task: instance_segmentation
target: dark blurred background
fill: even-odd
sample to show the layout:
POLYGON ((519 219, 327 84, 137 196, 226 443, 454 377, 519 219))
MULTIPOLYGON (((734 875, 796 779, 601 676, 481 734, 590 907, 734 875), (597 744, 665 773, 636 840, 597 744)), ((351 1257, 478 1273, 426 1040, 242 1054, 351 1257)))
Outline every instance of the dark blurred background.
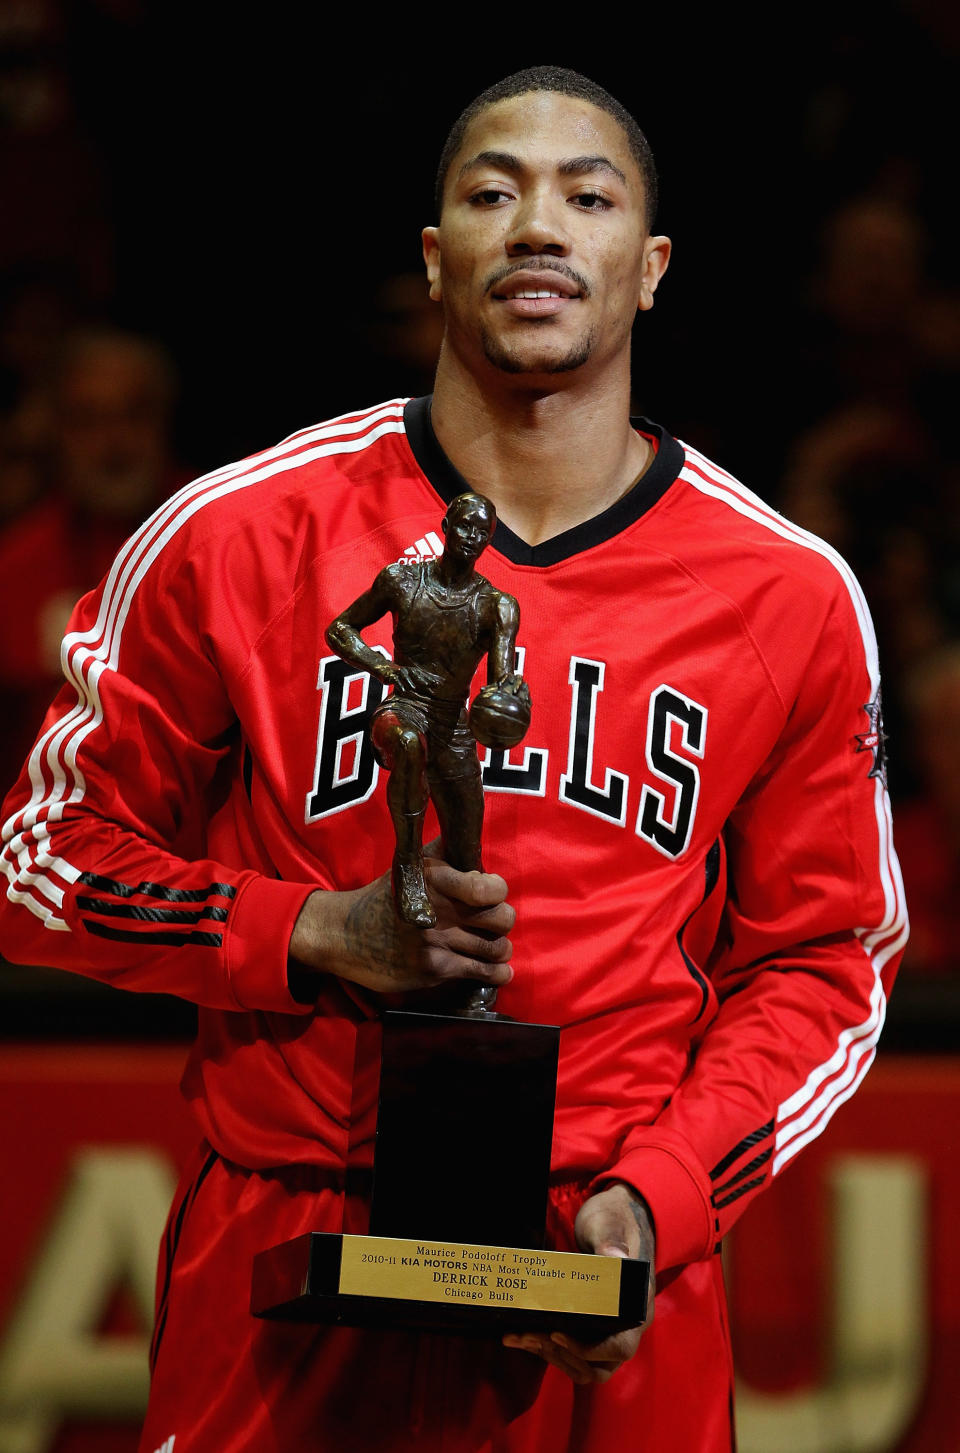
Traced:
MULTIPOLYGON (((674 19, 492 11, 339 15, 304 5, 184 6, 147 0, 5 0, 0 7, 0 565, 5 605, 0 647, 0 786, 10 786, 56 687, 58 641, 72 600, 95 584, 131 528, 178 484, 317 420, 388 397, 428 391, 442 323, 421 279, 419 232, 433 218, 432 169, 448 127, 464 103, 490 82, 529 63, 567 64, 596 78, 634 112, 649 136, 663 173, 659 229, 674 237, 674 261, 653 313, 641 319, 635 334, 635 407, 701 448, 771 502, 836 545, 857 569, 875 614, 884 668, 890 781, 914 931, 887 1031, 888 1048, 950 1050, 960 1042, 960 960, 953 929, 960 884, 960 477, 951 414, 960 357, 960 302, 952 228, 959 9, 935 1, 775 12, 726 7, 719 20, 676 6, 674 19)), ((190 1006, 112 991, 74 977, 0 964, 0 1010, 5 1038, 188 1036, 190 1006)))

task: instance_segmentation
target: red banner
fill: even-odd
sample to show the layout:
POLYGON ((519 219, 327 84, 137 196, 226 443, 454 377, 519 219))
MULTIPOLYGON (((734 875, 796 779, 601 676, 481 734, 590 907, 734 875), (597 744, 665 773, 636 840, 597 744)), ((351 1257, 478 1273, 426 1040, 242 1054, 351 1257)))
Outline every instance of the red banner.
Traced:
MULTIPOLYGON (((747 1214, 729 1239, 731 1310, 740 1387, 738 1418, 741 1453, 941 1453, 960 1446, 960 1407, 951 1376, 960 1363, 960 1241, 953 1226, 960 1197, 960 1166, 952 1142, 960 1117, 960 1061, 895 1058, 880 1062, 826 1131, 747 1214)), ((52 1046, 5 1049, 0 1067, 0 1152, 5 1169, 0 1244, 0 1443, 32 1453, 133 1453, 146 1385, 145 1361, 157 1244, 176 1172, 194 1142, 194 1131, 177 1090, 185 1049, 52 1046)))

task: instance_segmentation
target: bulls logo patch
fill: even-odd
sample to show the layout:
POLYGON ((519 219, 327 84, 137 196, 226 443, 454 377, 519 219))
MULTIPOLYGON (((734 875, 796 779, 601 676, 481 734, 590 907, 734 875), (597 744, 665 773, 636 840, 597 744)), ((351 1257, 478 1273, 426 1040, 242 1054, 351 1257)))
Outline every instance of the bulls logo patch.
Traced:
POLYGON ((886 788, 887 784, 887 763, 885 745, 887 738, 883 728, 881 693, 878 687, 877 694, 872 701, 864 705, 862 710, 867 713, 869 721, 869 731, 856 734, 857 753, 871 751, 873 755, 872 764, 868 776, 872 778, 879 777, 886 788))

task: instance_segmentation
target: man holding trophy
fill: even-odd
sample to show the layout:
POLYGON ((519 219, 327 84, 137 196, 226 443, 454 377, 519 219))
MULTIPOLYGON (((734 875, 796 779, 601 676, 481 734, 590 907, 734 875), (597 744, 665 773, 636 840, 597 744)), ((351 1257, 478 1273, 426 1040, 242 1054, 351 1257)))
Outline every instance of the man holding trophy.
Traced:
MULTIPOLYGON (((433 397, 387 403, 316 426, 181 490, 127 543, 102 588, 79 604, 63 648, 67 681, 5 810, 2 951, 11 959, 60 965, 138 990, 174 992, 200 1005, 200 1031, 183 1083, 204 1139, 178 1190, 161 1254, 146 1453, 175 1438, 176 1452, 327 1448, 524 1453, 541 1448, 731 1450, 731 1375, 719 1251, 722 1237, 745 1206, 820 1132, 869 1067, 907 926, 886 798, 876 644, 860 588, 841 559, 660 425, 629 417, 631 326, 653 304, 671 244, 652 231, 657 177, 644 136, 620 103, 578 74, 546 67, 508 78, 476 99, 453 127, 440 163, 437 224, 423 232, 427 276, 446 328, 433 397), (355 1043, 385 1007, 459 983, 498 991, 497 1011, 518 1021, 560 1026, 559 1070, 547 1208, 548 1247, 656 1263, 657 1293, 646 1323, 591 1344, 551 1325, 488 1338, 262 1321, 249 1315, 251 1259, 265 1247, 342 1225, 355 1043), (488 683, 535 705, 522 745, 494 736, 475 767, 462 730, 461 691, 485 654, 488 683), (431 615, 452 601, 454 654, 435 672, 406 628, 432 594, 431 615), (482 870, 477 818, 459 821, 481 771, 485 791, 482 870), (486 548, 482 587, 467 560, 474 525, 486 548), (416 853, 439 828, 458 861, 416 853), (447 544, 439 563, 426 538, 446 510, 447 544)), ((477 1106, 462 1136, 508 1142, 513 1127, 477 1106)))

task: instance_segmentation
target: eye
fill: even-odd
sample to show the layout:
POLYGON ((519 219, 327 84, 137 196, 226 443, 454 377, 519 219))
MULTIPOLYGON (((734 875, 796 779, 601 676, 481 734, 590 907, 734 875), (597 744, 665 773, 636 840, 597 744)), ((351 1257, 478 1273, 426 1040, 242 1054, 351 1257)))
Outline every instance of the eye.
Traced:
POLYGON ((611 208, 613 204, 606 196, 594 191, 583 191, 574 195, 570 200, 582 209, 590 211, 605 211, 611 208))
POLYGON ((495 187, 486 187, 470 195, 468 199, 470 205, 480 207, 493 206, 505 200, 511 200, 511 194, 503 188, 495 187))

